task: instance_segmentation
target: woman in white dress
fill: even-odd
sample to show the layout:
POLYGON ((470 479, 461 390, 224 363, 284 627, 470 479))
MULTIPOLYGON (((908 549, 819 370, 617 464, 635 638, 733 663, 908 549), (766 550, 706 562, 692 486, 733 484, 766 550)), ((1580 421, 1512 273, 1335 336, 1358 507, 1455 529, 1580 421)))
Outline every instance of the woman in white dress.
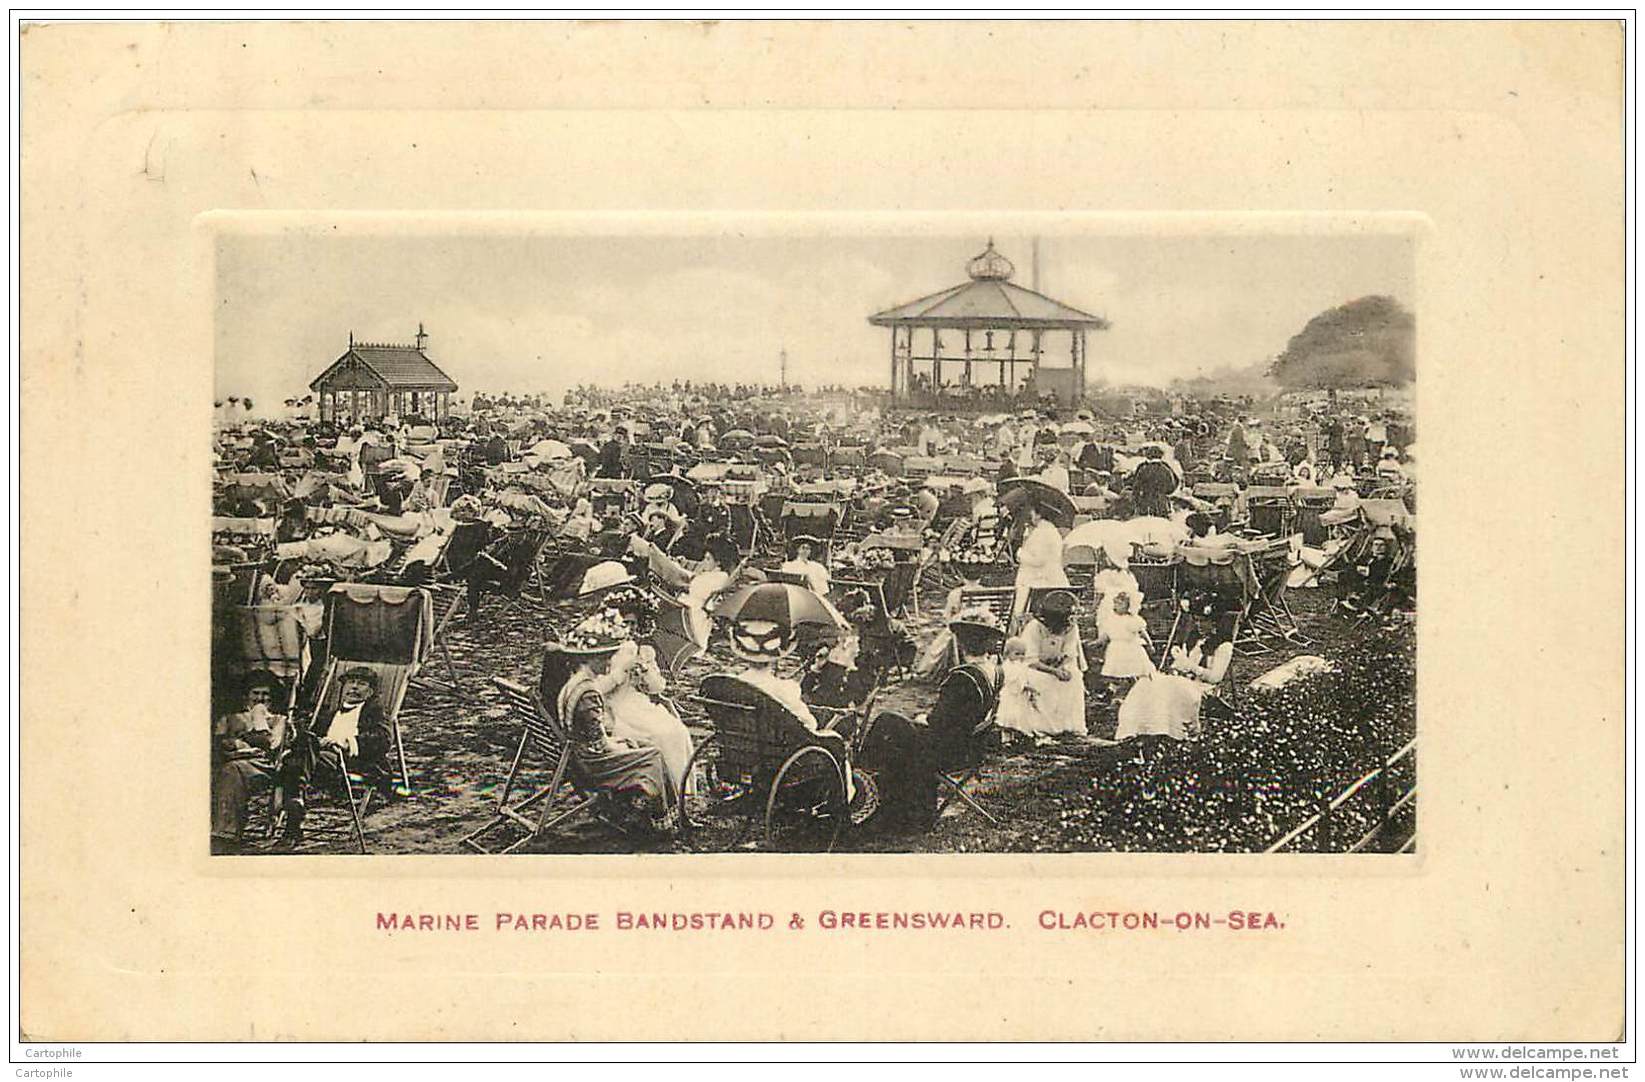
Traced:
POLYGON ((1138 680, 1121 704, 1115 736, 1116 742, 1142 736, 1162 736, 1178 740, 1193 739, 1200 731, 1200 709, 1204 694, 1222 682, 1233 657, 1233 613, 1214 614, 1213 606, 1201 602, 1195 614, 1195 627, 1185 643, 1172 649, 1167 671, 1158 672, 1138 680))
POLYGON ((1017 504, 1017 512, 1027 523, 1026 537, 1018 550, 1018 568, 1015 581, 1016 592, 1013 614, 1020 617, 1026 610, 1030 589, 1051 587, 1069 587, 1069 582, 1064 568, 1062 536, 1056 527, 1030 499, 1017 504))
POLYGON ((1072 618, 1074 599, 1070 593, 1059 590, 1044 596, 1036 613, 1024 626, 1020 636, 1025 642, 1028 668, 1036 675, 1032 682, 1037 691, 1037 714, 1033 715, 1033 730, 1020 730, 1036 736, 1086 732, 1084 672, 1087 666, 1076 625, 1072 618))
POLYGON ((813 558, 823 546, 821 539, 807 535, 798 535, 790 540, 790 557, 778 567, 783 573, 800 575, 811 590, 821 596, 827 597, 830 587, 830 575, 827 567, 813 558))
POLYGON ((659 603, 643 588, 624 586, 610 592, 603 601, 606 608, 615 612, 632 638, 617 651, 601 689, 606 698, 613 735, 657 748, 677 788, 683 786, 693 747, 690 735, 680 718, 652 697, 666 692, 667 683, 658 665, 655 648, 650 645, 636 646, 636 642, 655 633, 659 603))

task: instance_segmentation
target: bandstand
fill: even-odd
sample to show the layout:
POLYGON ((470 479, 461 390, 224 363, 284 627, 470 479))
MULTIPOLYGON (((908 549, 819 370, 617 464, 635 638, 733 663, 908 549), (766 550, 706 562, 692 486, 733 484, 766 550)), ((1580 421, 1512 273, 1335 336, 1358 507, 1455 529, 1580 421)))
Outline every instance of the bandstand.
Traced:
POLYGON ((894 400, 903 405, 961 407, 971 402, 983 408, 1025 400, 1040 401, 1048 396, 1067 406, 1084 397, 1088 331, 1107 329, 1109 321, 1013 283, 1014 265, 996 250, 991 238, 985 250, 966 264, 969 281, 868 317, 871 324, 891 328, 891 387, 894 400))

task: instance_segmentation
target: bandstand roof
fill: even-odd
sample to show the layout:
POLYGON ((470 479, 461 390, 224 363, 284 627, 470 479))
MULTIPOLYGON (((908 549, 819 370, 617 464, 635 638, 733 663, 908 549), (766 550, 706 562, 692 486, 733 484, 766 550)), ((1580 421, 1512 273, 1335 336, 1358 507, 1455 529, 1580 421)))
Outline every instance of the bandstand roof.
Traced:
POLYGON ((973 329, 1106 329, 1109 321, 1010 282, 1015 266, 995 250, 991 239, 986 250, 967 263, 968 282, 869 316, 872 325, 973 329))
POLYGON ((423 350, 414 346, 368 343, 354 345, 310 384, 310 389, 316 391, 336 373, 348 367, 362 368, 374 374, 390 389, 434 390, 457 391, 459 386, 427 357, 423 350))

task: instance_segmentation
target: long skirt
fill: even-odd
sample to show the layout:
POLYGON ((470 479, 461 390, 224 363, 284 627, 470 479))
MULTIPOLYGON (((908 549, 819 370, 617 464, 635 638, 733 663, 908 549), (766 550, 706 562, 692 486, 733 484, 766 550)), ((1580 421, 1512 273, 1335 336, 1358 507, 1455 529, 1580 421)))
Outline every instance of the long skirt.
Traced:
POLYGON ((676 808, 678 793, 659 749, 650 745, 634 746, 607 739, 600 742, 589 742, 578 745, 575 750, 575 760, 581 780, 588 786, 616 793, 642 795, 656 805, 651 811, 656 818, 665 815, 676 808))
POLYGON ((1198 732, 1200 704, 1207 685, 1180 675, 1157 673, 1137 681, 1120 706, 1115 738, 1121 741, 1136 736, 1161 735, 1180 740, 1192 739, 1198 732))
POLYGON ((691 737, 685 725, 671 712, 635 689, 627 688, 613 694, 608 700, 613 734, 620 738, 657 748, 677 793, 686 783, 685 773, 693 750, 691 737))

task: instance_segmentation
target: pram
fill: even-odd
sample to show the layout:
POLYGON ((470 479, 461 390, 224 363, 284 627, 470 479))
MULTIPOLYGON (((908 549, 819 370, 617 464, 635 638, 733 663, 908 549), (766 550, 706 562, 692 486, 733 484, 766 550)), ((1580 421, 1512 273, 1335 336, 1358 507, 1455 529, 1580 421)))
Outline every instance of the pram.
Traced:
POLYGON ((812 731, 782 704, 757 687, 729 673, 706 676, 694 701, 704 708, 715 730, 698 742, 687 768, 687 780, 680 797, 681 828, 701 833, 717 817, 741 821, 728 846, 735 846, 763 813, 765 842, 772 849, 832 850, 848 827, 867 818, 877 805, 873 780, 852 764, 854 750, 848 737, 828 729, 812 731), (694 788, 702 795, 687 798, 694 788))
POLYGON ((1192 593, 1208 593, 1217 597, 1224 606, 1237 612, 1234 638, 1235 650, 1250 653, 1267 652, 1274 637, 1299 645, 1311 641, 1302 633, 1284 595, 1294 562, 1290 542, 1284 538, 1264 541, 1237 541, 1230 545, 1208 545, 1186 542, 1178 546, 1179 562, 1175 599, 1177 611, 1161 657, 1163 662, 1183 625, 1182 614, 1184 600, 1192 593))
POLYGON ((1281 486, 1253 485, 1246 489, 1245 496, 1251 530, 1272 537, 1285 537, 1291 533, 1295 519, 1295 508, 1292 502, 1289 489, 1281 486))

